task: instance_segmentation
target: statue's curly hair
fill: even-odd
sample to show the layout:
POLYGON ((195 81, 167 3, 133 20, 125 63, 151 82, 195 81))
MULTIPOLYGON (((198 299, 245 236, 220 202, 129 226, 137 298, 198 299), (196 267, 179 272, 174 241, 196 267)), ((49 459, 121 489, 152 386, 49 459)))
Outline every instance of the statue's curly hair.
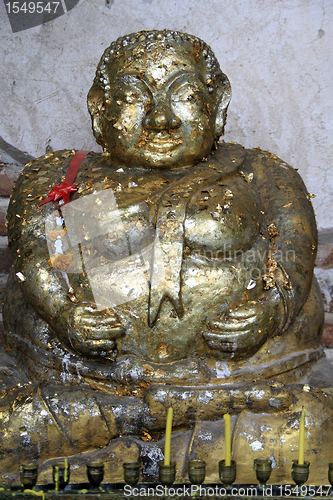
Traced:
POLYGON ((165 30, 160 31, 158 30, 145 30, 120 37, 115 41, 105 50, 97 68, 96 75, 94 81, 94 86, 99 86, 104 90, 106 99, 111 98, 109 93, 111 88, 107 68, 113 58, 117 59, 121 57, 125 49, 132 45, 139 43, 141 45, 148 45, 152 42, 175 42, 179 43, 186 42, 190 42, 195 50, 203 56, 206 66, 206 70, 205 81, 210 93, 212 93, 216 84, 229 86, 229 81, 227 77, 221 70, 219 63, 210 47, 202 40, 189 34, 177 31, 165 30))

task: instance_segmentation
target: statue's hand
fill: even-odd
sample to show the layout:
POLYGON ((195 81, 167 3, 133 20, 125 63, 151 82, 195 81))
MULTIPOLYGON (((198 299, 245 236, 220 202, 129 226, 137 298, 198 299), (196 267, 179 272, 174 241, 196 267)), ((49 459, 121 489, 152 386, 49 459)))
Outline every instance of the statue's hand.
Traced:
POLYGON ((95 306, 86 304, 84 305, 78 304, 72 310, 70 316, 70 323, 68 335, 70 343, 74 350, 89 357, 114 357, 113 352, 116 348, 116 340, 125 334, 125 329, 121 324, 117 315, 112 309, 97 310, 95 306))
POLYGON ((218 318, 211 318, 207 324, 207 329, 202 333, 207 346, 213 353, 219 357, 218 353, 227 354, 228 352, 231 358, 242 357, 258 350, 265 341, 275 330, 277 326, 280 311, 281 299, 276 289, 272 290, 264 291, 259 298, 229 309, 218 318))

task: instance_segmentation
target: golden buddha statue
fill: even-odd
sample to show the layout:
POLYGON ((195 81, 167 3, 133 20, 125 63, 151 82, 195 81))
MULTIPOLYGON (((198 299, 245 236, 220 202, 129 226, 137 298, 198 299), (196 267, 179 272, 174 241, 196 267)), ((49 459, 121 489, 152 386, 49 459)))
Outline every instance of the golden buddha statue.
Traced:
POLYGON ((311 462, 309 481, 316 485, 327 482, 333 412, 329 398, 333 375, 320 347, 323 313, 321 294, 313 273, 317 244, 317 231, 310 197, 297 171, 271 153, 259 149, 247 150, 239 144, 220 142, 232 89, 211 49, 197 37, 173 31, 143 31, 117 39, 104 53, 87 98, 94 134, 104 153, 88 152, 73 174, 74 151, 53 151, 29 163, 15 185, 8 213, 8 232, 15 268, 7 286, 4 309, 7 352, 3 351, 0 461, 5 482, 16 481, 19 462, 38 460, 41 481, 46 481, 51 462, 65 456, 71 464, 71 482, 84 480, 84 464, 96 457, 108 463, 105 481, 121 480, 121 462, 140 459, 145 465, 145 479, 153 478, 162 453, 167 407, 173 406, 174 417, 171 452, 177 463, 177 480, 186 479, 186 463, 191 457, 207 460, 207 482, 218 481, 217 462, 224 457, 224 413, 231 413, 233 458, 238 464, 238 483, 253 483, 253 458, 270 458, 273 462, 272 483, 290 483, 291 460, 297 457, 299 415, 303 406, 306 410, 306 459, 311 462))

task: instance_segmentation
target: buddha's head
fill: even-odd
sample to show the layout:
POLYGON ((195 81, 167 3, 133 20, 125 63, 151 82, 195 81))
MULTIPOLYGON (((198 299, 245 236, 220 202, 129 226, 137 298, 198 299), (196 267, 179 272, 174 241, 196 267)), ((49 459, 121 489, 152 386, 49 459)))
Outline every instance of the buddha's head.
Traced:
POLYGON ((224 130, 227 109, 231 96, 231 90, 228 78, 222 73, 219 64, 210 48, 201 40, 190 35, 171 31, 154 31, 141 32, 120 38, 105 51, 99 64, 94 82, 88 94, 88 106, 92 119, 93 130, 97 141, 112 157, 115 161, 125 166, 138 166, 160 169, 176 168, 194 165, 209 155, 212 148, 224 130))

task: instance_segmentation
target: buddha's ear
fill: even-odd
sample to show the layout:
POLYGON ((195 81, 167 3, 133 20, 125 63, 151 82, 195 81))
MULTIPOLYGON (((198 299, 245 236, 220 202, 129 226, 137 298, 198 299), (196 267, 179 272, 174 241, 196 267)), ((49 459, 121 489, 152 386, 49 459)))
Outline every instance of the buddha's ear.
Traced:
POLYGON ((99 85, 94 84, 91 88, 88 94, 87 99, 88 109, 92 119, 92 126, 95 137, 97 142, 103 146, 104 146, 102 136, 102 122, 105 96, 104 91, 99 85))
POLYGON ((226 75, 223 75, 222 83, 218 87, 216 93, 216 106, 217 108, 215 124, 215 137, 218 139, 224 132, 224 127, 226 122, 227 110, 228 106, 230 102, 232 93, 230 83, 226 75))

